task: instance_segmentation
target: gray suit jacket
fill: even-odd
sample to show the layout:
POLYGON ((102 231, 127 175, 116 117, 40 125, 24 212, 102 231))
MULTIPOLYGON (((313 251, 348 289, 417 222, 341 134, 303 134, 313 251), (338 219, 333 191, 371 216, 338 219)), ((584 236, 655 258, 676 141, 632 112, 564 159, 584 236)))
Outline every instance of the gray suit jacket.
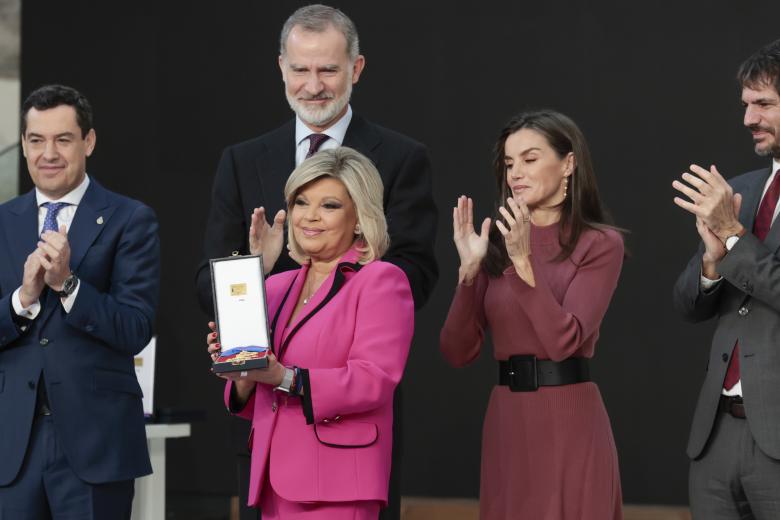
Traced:
MULTIPOLYGON (((761 451, 774 459, 780 458, 780 223, 775 222, 763 243, 749 231, 719 263, 717 269, 723 280, 712 291, 705 294, 700 289, 701 258, 703 253, 703 243, 678 279, 674 289, 674 302, 677 309, 688 321, 697 322, 717 318, 717 326, 712 342, 707 371, 694 416, 687 452, 692 459, 702 455, 714 425, 723 382, 731 353, 737 340, 740 346, 740 372, 748 426, 761 451)), ((763 189, 771 171, 767 168, 746 173, 729 181, 736 193, 742 193, 743 199, 739 220, 748 231, 752 229, 763 189)))

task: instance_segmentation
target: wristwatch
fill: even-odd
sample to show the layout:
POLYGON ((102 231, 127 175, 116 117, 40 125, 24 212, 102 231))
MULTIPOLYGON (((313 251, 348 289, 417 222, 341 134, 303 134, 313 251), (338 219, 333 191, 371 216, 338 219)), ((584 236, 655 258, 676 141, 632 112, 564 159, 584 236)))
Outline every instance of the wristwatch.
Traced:
POLYGON ((740 235, 735 234, 730 236, 726 238, 724 244, 727 251, 731 251, 732 249, 736 244, 740 238, 740 235))
POLYGON ((73 273, 65 279, 63 283, 62 289, 60 291, 56 291, 57 295, 63 298, 69 296, 74 293, 79 284, 79 280, 77 276, 73 273))
POLYGON ((280 391, 289 394, 293 391, 294 387, 295 377, 295 371, 291 368, 285 367, 285 371, 282 380, 280 384, 273 389, 276 391, 280 391))

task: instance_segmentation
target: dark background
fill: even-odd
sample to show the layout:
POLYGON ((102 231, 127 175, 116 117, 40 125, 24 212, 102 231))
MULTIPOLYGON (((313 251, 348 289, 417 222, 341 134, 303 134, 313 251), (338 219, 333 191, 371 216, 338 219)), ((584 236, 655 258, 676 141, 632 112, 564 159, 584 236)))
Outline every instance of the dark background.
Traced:
MULTIPOLYGON (((488 215, 495 196, 489 154, 500 127, 516 112, 527 107, 554 107, 576 119, 590 142, 602 194, 619 225, 631 230, 626 242, 632 252, 601 330, 594 371, 610 415, 619 452, 625 502, 687 504, 687 460, 684 453, 690 419, 706 362, 711 328, 684 324, 671 309, 671 286, 697 244, 693 219, 673 204, 671 183, 690 163, 715 164, 728 177, 769 163, 753 154, 749 133, 744 129, 735 72, 740 62, 759 47, 780 36, 780 4, 772 2, 709 1, 705 2, 474 2, 457 9, 453 3, 343 1, 335 3, 357 23, 367 67, 352 97, 354 111, 428 144, 434 165, 435 196, 440 212, 437 250, 441 279, 428 305, 417 315, 416 334, 405 377, 403 495, 478 496, 481 423, 495 371, 489 344, 473 367, 455 370, 445 365, 438 351, 438 335, 456 282, 457 258, 451 239, 451 207, 460 193, 474 196, 479 219, 488 215)), ((239 0, 188 2, 24 2, 22 17, 22 93, 51 82, 70 84, 85 93, 94 105, 98 144, 87 171, 107 187, 147 202, 159 215, 163 253, 162 299, 157 322, 158 345, 157 406, 206 410, 206 421, 193 423, 193 437, 169 442, 168 482, 170 497, 234 495, 235 483, 229 419, 222 404, 222 381, 211 375, 205 349, 206 320, 194 297, 194 271, 200 255, 213 175, 222 147, 271 130, 291 117, 277 65, 278 35, 285 18, 302 3, 239 0)), ((25 168, 21 169, 22 192, 32 187, 25 168)))

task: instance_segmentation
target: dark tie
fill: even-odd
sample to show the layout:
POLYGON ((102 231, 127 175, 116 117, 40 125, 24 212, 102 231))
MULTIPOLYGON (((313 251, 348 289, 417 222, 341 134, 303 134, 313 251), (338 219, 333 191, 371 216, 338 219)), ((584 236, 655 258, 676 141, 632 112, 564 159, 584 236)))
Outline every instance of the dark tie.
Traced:
POLYGON ((329 136, 325 134, 319 134, 315 133, 309 135, 309 149, 306 155, 307 159, 317 152, 321 146, 325 141, 329 139, 329 136))
MULTIPOLYGON (((754 223, 753 229, 753 233, 759 240, 763 241, 766 237, 771 227, 773 217, 780 193, 780 170, 778 170, 763 199, 760 204, 754 223)), ((723 387, 727 390, 731 389, 740 379, 739 344, 737 340, 733 351, 723 384, 723 387)))
POLYGON ((46 231, 58 231, 59 227, 57 223, 57 215, 63 207, 70 205, 69 203, 61 202, 47 202, 42 204, 47 210, 44 220, 43 227, 40 234, 42 234, 46 231))

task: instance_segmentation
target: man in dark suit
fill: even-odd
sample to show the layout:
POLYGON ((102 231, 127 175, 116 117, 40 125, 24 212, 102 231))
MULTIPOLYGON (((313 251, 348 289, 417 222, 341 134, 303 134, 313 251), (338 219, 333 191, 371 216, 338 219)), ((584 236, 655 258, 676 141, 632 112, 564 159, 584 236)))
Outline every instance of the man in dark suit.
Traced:
MULTIPOLYGON (((379 171, 384 183, 384 206, 392 245, 383 259, 399 266, 409 279, 416 307, 421 307, 430 295, 438 275, 433 249, 437 217, 431 190, 431 168, 426 148, 412 139, 372 123, 352 111, 349 102, 352 86, 357 83, 365 65, 365 59, 359 52, 357 31, 351 20, 339 10, 321 4, 300 8, 286 21, 281 34, 279 64, 284 82, 286 97, 297 117, 281 127, 257 138, 226 148, 219 164, 213 186, 212 203, 205 234, 204 259, 196 276, 201 307, 209 314, 213 313, 208 259, 248 253, 248 234, 255 208, 262 208, 255 216, 256 225, 268 227, 265 215, 275 215, 273 231, 280 232, 284 221, 283 186, 293 169, 315 150, 346 146, 356 149, 371 159, 379 171)), ((388 518, 399 518, 398 451, 396 443, 388 518)), ((287 254, 282 254, 274 268, 274 272, 296 269, 297 265, 287 254)), ((397 425, 402 417, 397 405, 395 418, 397 425)), ((240 433, 238 443, 245 444, 246 434, 240 433)), ((394 439, 400 440, 401 432, 397 426, 394 439)), ((242 482, 240 493, 246 493, 247 483, 242 482)))
POLYGON ((35 90, 22 105, 22 147, 35 189, 0 206, 0 462, 0 519, 81 518, 85 519, 130 519, 135 477, 151 474, 139 383, 135 375, 133 357, 150 341, 159 288, 159 246, 154 211, 138 202, 110 192, 86 175, 85 165, 94 148, 96 139, 90 106, 85 97, 70 87, 51 85, 35 90))
POLYGON ((712 342, 707 371, 696 409, 687 451, 692 460, 689 480, 691 509, 695 520, 780 519, 780 226, 776 222, 780 192, 780 46, 779 40, 761 49, 742 64, 738 73, 745 110, 744 125, 751 131, 756 154, 772 158, 772 167, 750 172, 725 181, 714 165, 708 170, 695 165, 674 186, 684 197, 674 198, 677 204, 696 216, 696 225, 702 244, 676 283, 674 294, 675 305, 685 318, 696 323, 717 317, 717 328, 712 342))

